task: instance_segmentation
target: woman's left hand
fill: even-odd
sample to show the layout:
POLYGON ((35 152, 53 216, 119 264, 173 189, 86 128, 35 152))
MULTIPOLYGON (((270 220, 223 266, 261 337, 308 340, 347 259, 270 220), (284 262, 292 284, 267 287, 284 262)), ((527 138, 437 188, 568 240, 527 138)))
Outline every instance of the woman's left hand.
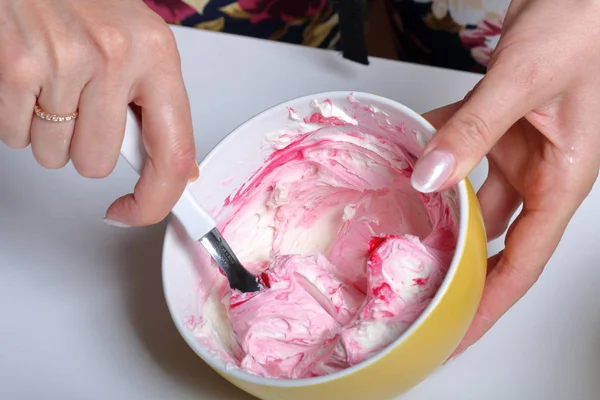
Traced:
POLYGON ((463 101, 431 112, 424 116, 440 129, 426 147, 413 173, 413 186, 418 190, 430 192, 448 188, 461 180, 487 155, 490 167, 488 177, 478 194, 489 239, 498 237, 505 231, 512 216, 522 202, 523 210, 508 231, 503 252, 490 258, 485 289, 476 317, 455 355, 463 352, 491 328, 497 320, 527 292, 538 278, 557 246, 571 218, 591 189, 598 175, 600 159, 600 2, 593 0, 572 1, 566 0, 513 0, 503 26, 503 34, 490 62, 487 74, 463 101))

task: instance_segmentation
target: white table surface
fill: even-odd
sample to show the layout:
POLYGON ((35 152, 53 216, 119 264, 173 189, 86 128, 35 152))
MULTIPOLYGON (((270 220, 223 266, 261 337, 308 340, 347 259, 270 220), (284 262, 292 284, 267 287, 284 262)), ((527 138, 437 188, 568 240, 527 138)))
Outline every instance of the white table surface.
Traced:
MULTIPOLYGON (((164 225, 141 229, 120 229, 107 226, 101 221, 109 202, 132 188, 136 176, 121 162, 108 180, 81 179, 70 165, 59 171, 45 171, 34 162, 29 150, 15 151, 0 147, 0 400, 51 399, 64 400, 205 399, 251 399, 212 372, 186 345, 173 326, 163 298, 160 275, 160 258, 164 225)), ((455 399, 466 400, 545 399, 600 399, 600 250, 598 235, 600 190, 593 191, 572 222, 560 246, 535 288, 495 326, 487 336, 463 355, 404 396, 403 400, 455 399)), ((175 28, 191 100, 199 157, 203 157, 220 138, 250 116, 277 103, 300 95, 330 90, 370 91, 397 100, 421 112, 460 99, 477 81, 480 76, 375 59, 368 68, 345 61, 336 53, 227 35, 175 28)), ((486 171, 483 167, 473 174, 475 186, 479 186, 486 171)))

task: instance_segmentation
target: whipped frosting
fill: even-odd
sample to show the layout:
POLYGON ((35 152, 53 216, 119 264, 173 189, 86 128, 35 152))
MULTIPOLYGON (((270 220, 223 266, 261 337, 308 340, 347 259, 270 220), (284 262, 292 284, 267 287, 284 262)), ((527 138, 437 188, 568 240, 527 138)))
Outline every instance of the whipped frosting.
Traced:
POLYGON ((456 197, 453 190, 442 193, 421 194, 411 188, 410 175, 424 141, 417 132, 407 131, 402 124, 394 124, 387 113, 350 98, 351 107, 338 108, 329 100, 312 102, 314 113, 303 118, 290 108, 290 125, 282 132, 265 132, 270 152, 262 167, 226 200, 218 216, 219 228, 245 267, 260 278, 266 288, 253 294, 230 290, 225 279, 200 249, 198 261, 201 275, 198 292, 200 316, 189 319, 188 325, 205 349, 232 367, 265 377, 298 379, 326 375, 355 365, 377 354, 407 330, 428 305, 442 283, 453 256, 457 237, 456 197))

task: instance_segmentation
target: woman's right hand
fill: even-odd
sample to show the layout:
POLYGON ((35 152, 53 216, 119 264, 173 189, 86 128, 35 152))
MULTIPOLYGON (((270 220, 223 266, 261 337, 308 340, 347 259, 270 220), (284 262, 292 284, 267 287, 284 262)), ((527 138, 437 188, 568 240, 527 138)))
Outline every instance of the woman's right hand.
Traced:
POLYGON ((36 160, 45 168, 61 168, 70 160, 81 175, 91 178, 102 178, 111 173, 117 162, 123 137, 128 104, 135 103, 141 108, 143 142, 148 154, 148 160, 133 193, 118 199, 107 209, 106 220, 123 225, 149 225, 160 221, 167 215, 180 196, 187 182, 198 175, 189 104, 181 73, 179 55, 173 35, 166 23, 139 0, 114 0, 92 1, 66 0, 0 0, 0 140, 11 148, 24 148, 30 144, 36 160), (33 114, 36 104, 48 113, 64 115, 79 111, 77 120, 59 122, 47 121, 33 114))
POLYGON ((412 176, 413 185, 421 191, 431 192, 445 189, 459 182, 486 156, 489 162, 489 174, 478 194, 489 239, 498 237, 505 231, 521 203, 523 208, 507 230, 504 251, 489 259, 485 289, 475 319, 455 354, 459 354, 480 339, 536 282, 556 249, 572 217, 597 181, 600 168, 600 76, 597 69, 600 64, 600 2, 592 0, 575 2, 568 0, 512 0, 504 22, 501 37, 491 58, 486 75, 463 101, 430 112, 425 116, 440 129, 425 148, 412 176))

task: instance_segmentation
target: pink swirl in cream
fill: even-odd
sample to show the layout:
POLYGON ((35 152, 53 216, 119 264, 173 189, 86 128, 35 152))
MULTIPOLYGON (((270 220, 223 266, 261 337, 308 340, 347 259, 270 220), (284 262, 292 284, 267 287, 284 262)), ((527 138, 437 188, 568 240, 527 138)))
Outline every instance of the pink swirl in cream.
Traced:
POLYGON ((211 291, 206 285, 204 304, 210 304, 203 321, 195 323, 195 332, 203 345, 232 365, 260 376, 297 379, 325 375, 355 365, 378 353, 408 329, 429 303, 441 285, 453 255, 457 236, 454 192, 422 195, 410 186, 410 175, 421 145, 416 134, 390 122, 387 114, 354 100, 348 109, 338 109, 330 101, 314 102, 315 113, 301 120, 287 133, 277 136, 272 144, 275 149, 260 169, 225 202, 219 227, 244 265, 252 272, 261 276, 267 288, 257 293, 230 292, 226 281, 211 268, 211 291), (214 307, 228 320, 215 328, 214 307))

